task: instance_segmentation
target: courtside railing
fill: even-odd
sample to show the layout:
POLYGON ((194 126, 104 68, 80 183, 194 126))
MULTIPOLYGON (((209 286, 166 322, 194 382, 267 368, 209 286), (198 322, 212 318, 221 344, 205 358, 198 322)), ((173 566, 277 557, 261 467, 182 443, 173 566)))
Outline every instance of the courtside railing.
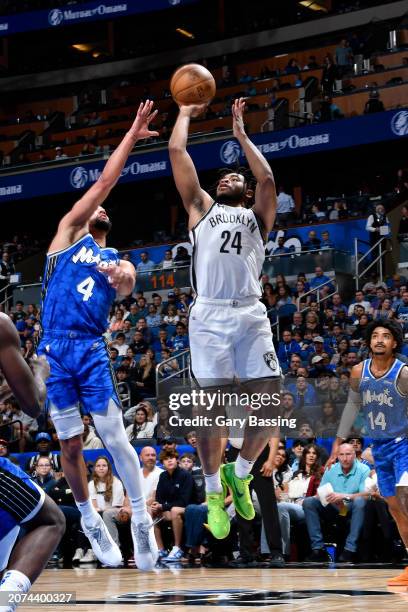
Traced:
POLYGON ((171 381, 180 385, 186 385, 190 377, 190 349, 186 349, 157 364, 155 373, 156 377, 156 396, 159 397, 165 386, 171 381), (170 363, 176 361, 178 369, 173 369, 170 363), (163 371, 167 368, 167 372, 163 371))
POLYGON ((358 247, 359 243, 370 244, 362 239, 355 238, 354 242, 355 262, 355 273, 354 277, 357 291, 359 288, 359 280, 374 266, 378 263, 378 275, 380 282, 383 282, 383 257, 387 252, 391 252, 393 248, 386 248, 386 243, 387 237, 383 236, 360 257, 358 247), (374 257, 368 265, 360 271, 359 265, 365 260, 367 264, 369 260, 366 259, 370 254, 374 257), (378 255, 374 258, 377 248, 378 250, 378 255))

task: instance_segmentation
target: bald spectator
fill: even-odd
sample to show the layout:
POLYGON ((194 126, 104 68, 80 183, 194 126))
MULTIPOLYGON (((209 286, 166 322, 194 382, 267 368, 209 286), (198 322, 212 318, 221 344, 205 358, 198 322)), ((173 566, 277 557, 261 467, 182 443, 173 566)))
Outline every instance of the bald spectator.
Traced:
POLYGON ((155 499, 155 495, 158 481, 163 470, 156 465, 157 455, 155 448, 148 446, 142 448, 139 456, 141 464, 141 477, 143 494, 146 500, 147 507, 149 508, 155 499))
POLYGON ((311 230, 308 234, 308 240, 303 244, 302 249, 302 250, 306 251, 310 251, 317 250, 319 249, 321 245, 321 241, 317 238, 317 235, 315 230, 311 230))
POLYGON ((357 460, 354 448, 351 444, 343 444, 339 447, 338 460, 330 469, 325 471, 320 486, 330 484, 334 492, 325 495, 325 500, 329 505, 324 506, 318 496, 306 498, 303 503, 306 523, 312 547, 312 554, 309 561, 332 561, 325 549, 321 525, 321 520, 326 520, 332 523, 339 514, 350 514, 351 518, 349 530, 344 549, 338 561, 349 562, 354 561, 358 540, 363 527, 366 499, 369 495, 365 491, 365 481, 370 472, 370 468, 357 460))

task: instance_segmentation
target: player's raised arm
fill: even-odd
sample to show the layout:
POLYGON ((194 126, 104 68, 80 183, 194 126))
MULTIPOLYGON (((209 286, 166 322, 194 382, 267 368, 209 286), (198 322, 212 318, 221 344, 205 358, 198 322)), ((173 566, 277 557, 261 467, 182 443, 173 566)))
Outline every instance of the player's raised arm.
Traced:
POLYGON ((358 413, 361 405, 361 399, 359 391, 359 386, 363 368, 363 364, 359 363, 353 367, 351 371, 349 392, 346 404, 343 411, 335 440, 332 447, 331 454, 326 464, 326 467, 330 467, 337 459, 338 451, 339 447, 349 435, 358 413))
POLYGON ((39 362, 34 364, 34 375, 25 361, 22 356, 20 348, 20 341, 16 329, 8 316, 0 312, 0 367, 5 377, 12 392, 19 404, 22 410, 32 418, 39 416, 41 410, 41 406, 45 399, 46 391, 44 380, 46 379, 49 373, 49 368, 47 363, 42 359, 36 360, 39 362))
POLYGON ((107 197, 119 178, 129 155, 135 145, 139 140, 158 135, 158 132, 149 130, 149 125, 153 120, 158 111, 152 111, 153 102, 148 100, 140 104, 136 117, 131 127, 119 145, 108 160, 100 177, 96 182, 73 207, 69 213, 62 219, 59 226, 58 233, 64 233, 69 232, 74 233, 85 226, 92 215, 107 197))
POLYGON ((244 152, 251 170, 257 182, 255 197, 255 203, 253 207, 254 212, 260 217, 264 224, 267 235, 272 230, 274 223, 276 214, 277 200, 274 177, 271 169, 267 161, 255 145, 251 141, 245 131, 243 116, 245 105, 245 100, 241 98, 234 101, 232 108, 233 122, 233 134, 240 144, 244 152))
POLYGON ((190 217, 190 226, 195 224, 209 208, 212 203, 212 199, 208 193, 201 188, 198 176, 193 162, 186 148, 187 144, 188 132, 191 118, 200 115, 203 111, 206 105, 192 105, 190 106, 180 106, 180 111, 174 127, 172 133, 169 143, 169 154, 176 186, 182 199, 185 208, 190 217))

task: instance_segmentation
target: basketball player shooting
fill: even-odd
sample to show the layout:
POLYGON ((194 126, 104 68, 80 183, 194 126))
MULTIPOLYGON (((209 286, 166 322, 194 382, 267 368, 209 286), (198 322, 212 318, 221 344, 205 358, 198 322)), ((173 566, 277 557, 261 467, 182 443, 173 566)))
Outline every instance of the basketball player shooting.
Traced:
MULTIPOLYGON (((17 466, 6 458, 0 457, 0 574, 7 568, 0 583, 0 597, 12 592, 27 593, 49 560, 65 531, 65 517, 52 499, 17 466), (25 534, 14 547, 20 531, 20 527, 24 527, 25 534)), ((21 355, 20 342, 17 332, 9 317, 0 312, 0 367, 6 378, 8 385, 2 387, 0 395, 1 403, 12 393, 24 412, 32 418, 39 417, 46 393, 44 381, 49 371, 47 363, 41 359, 33 361, 33 373, 21 355)), ((11 603, 3 606, 4 600, 0 604, 0 612, 14 612, 16 606, 11 603)))
POLYGON ((115 566, 121 564, 121 553, 89 498, 86 466, 82 454, 82 435, 84 430, 79 407, 80 403, 84 412, 92 415, 99 435, 110 453, 130 499, 132 508, 132 532, 135 561, 138 569, 151 570, 156 563, 158 551, 142 491, 138 458, 125 433, 120 402, 115 385, 115 376, 110 366, 108 350, 102 334, 106 331, 110 306, 116 294, 127 295, 132 292, 135 282, 135 269, 131 263, 119 259, 117 250, 106 247, 106 238, 112 225, 102 205, 118 180, 128 157, 137 141, 158 134, 149 130, 149 124, 154 118, 157 111, 152 112, 152 101, 140 104, 134 123, 108 161, 99 179, 62 219, 48 252, 43 285, 42 320, 42 336, 38 353, 43 354, 49 363, 51 372, 47 384, 50 413, 60 441, 63 470, 82 516, 81 523, 96 556, 104 565, 115 566))
MULTIPOLYGON (((395 356, 401 349, 403 340, 401 326, 394 321, 377 319, 368 325, 366 335, 366 339, 372 357, 354 366, 351 371, 349 396, 343 413, 328 463, 329 466, 336 460, 339 446, 349 434, 362 404, 366 430, 373 439, 373 454, 380 493, 385 499, 398 528, 401 537, 408 551, 408 422, 407 411, 408 389, 408 367, 395 356)), ((408 567, 404 572, 388 581, 389 586, 408 586, 408 567)))
MULTIPOLYGON (((189 228, 193 247, 192 270, 192 285, 196 296, 190 311, 190 323, 191 374, 201 387, 218 387, 220 378, 230 384, 235 376, 250 389, 259 390, 259 384, 263 384, 263 391, 271 393, 279 391, 280 369, 275 354, 270 326, 265 307, 259 300, 261 294, 260 277, 265 255, 265 241, 274 224, 276 209, 276 194, 274 178, 269 164, 245 133, 243 117, 245 102, 242 98, 233 103, 233 132, 244 152, 256 181, 255 202, 251 208, 247 207, 254 194, 245 176, 240 172, 226 171, 217 184, 216 202, 201 186, 192 160, 186 149, 190 119, 202 113, 205 106, 180 106, 180 110, 169 144, 169 151, 175 182, 189 217, 189 228)), ((214 537, 222 539, 228 535, 231 523, 223 505, 227 489, 231 489, 236 510, 244 519, 252 519, 255 515, 249 492, 250 474, 253 464, 271 438, 271 429, 265 428, 245 429, 243 445, 235 463, 220 466, 224 447, 222 436, 209 432, 198 435, 198 450, 205 475, 208 509, 208 526, 214 537)))

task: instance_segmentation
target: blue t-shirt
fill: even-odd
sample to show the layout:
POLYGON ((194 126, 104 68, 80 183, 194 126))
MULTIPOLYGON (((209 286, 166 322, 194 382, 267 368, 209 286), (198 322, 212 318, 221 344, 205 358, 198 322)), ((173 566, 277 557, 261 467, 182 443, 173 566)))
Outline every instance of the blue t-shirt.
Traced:
POLYGON ((327 483, 331 484, 335 493, 341 493, 348 494, 361 493, 365 491, 365 481, 370 473, 370 468, 357 460, 355 460, 351 470, 348 474, 345 475, 339 462, 335 463, 330 469, 325 471, 321 481, 321 486, 327 483))
POLYGON ((177 335, 172 338, 172 347, 174 351, 181 351, 187 349, 189 346, 189 340, 187 335, 177 335))

